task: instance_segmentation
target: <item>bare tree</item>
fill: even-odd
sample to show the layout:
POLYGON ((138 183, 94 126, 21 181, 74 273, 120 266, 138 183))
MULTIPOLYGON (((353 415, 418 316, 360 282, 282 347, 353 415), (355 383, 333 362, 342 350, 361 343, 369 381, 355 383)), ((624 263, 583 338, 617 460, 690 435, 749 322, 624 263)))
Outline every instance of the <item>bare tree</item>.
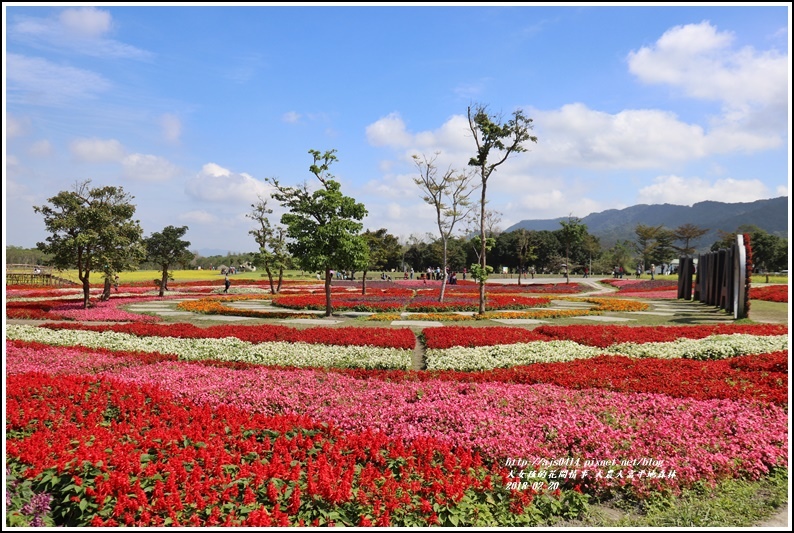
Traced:
POLYGON ((447 280, 446 270, 447 266, 448 240, 452 235, 456 223, 468 217, 473 209, 469 198, 476 188, 472 186, 472 181, 476 175, 470 171, 458 172, 450 167, 439 177, 435 162, 439 155, 437 151, 432 158, 428 159, 426 155, 421 156, 416 155, 412 156, 420 174, 414 181, 420 188, 424 194, 423 199, 426 203, 434 207, 436 211, 436 220, 443 247, 442 285, 438 302, 443 302, 447 280))
POLYGON ((245 216, 260 224, 258 228, 248 231, 253 236, 260 248, 259 253, 254 256, 254 265, 264 267, 268 276, 271 294, 279 294, 283 281, 283 274, 289 258, 286 246, 286 231, 281 225, 272 225, 268 217, 273 214, 273 210, 268 207, 268 199, 259 196, 257 203, 251 205, 252 211, 245 216), (278 273, 277 283, 274 283, 274 271, 278 273))

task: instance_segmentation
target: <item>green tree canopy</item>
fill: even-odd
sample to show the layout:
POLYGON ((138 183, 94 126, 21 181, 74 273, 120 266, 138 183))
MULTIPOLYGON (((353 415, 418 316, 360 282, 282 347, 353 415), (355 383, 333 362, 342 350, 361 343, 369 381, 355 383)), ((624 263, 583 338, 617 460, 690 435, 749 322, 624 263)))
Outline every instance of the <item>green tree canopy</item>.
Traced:
POLYGON ((708 233, 709 229, 699 227, 691 223, 687 223, 677 227, 673 232, 674 239, 683 243, 683 246, 679 247, 673 247, 676 251, 685 256, 690 256, 694 254, 696 249, 693 245, 699 238, 708 233))
POLYGON ((147 261, 154 263, 160 267, 162 275, 159 290, 159 296, 162 297, 167 287, 167 282, 170 276, 169 267, 178 264, 187 264, 194 258, 194 254, 188 250, 191 243, 181 239, 188 230, 188 226, 176 227, 169 225, 160 232, 154 232, 145 241, 147 261))
POLYGON ((116 272, 133 269, 146 255, 142 242, 143 231, 138 220, 132 219, 136 209, 131 196, 120 187, 109 186, 90 188, 90 179, 76 184, 73 191, 62 191, 47 200, 50 205, 34 206, 34 211, 43 215, 46 229, 52 234, 43 242, 37 243, 37 249, 51 255, 50 264, 59 269, 77 268, 79 278, 83 285, 83 307, 89 307, 90 274, 94 271, 100 271, 107 280, 116 272))
POLYGON ((567 221, 564 220, 560 221, 561 228, 560 233, 560 239, 565 247, 565 267, 566 283, 568 283, 571 268, 570 261, 570 251, 572 247, 581 243, 587 233, 587 226, 581 223, 580 218, 569 216, 567 221))
POLYGON ((515 110, 509 119, 503 123, 501 116, 493 116, 489 114, 485 105, 478 104, 468 107, 468 121, 476 146, 477 155, 469 160, 469 165, 476 168, 480 178, 481 191, 479 225, 480 233, 478 244, 479 250, 479 263, 472 265, 472 277, 480 283, 479 314, 485 313, 485 282, 493 267, 487 266, 486 253, 493 245, 493 241, 489 241, 486 232, 486 199, 487 182, 496 168, 502 164, 513 154, 527 151, 523 144, 528 141, 537 142, 537 137, 529 134, 533 128, 532 119, 525 116, 522 110, 515 110))
POLYGON ((367 214, 366 206, 342 194, 340 185, 328 171, 331 164, 337 160, 334 150, 323 152, 309 150, 314 160, 309 170, 320 182, 321 188, 311 191, 306 183, 301 187, 285 187, 275 178, 268 179, 275 189, 272 195, 287 211, 281 218, 281 223, 287 227, 288 249, 301 268, 306 271, 325 271, 326 317, 332 314, 331 296, 331 269, 350 268, 357 270, 363 269, 368 264, 368 246, 359 233, 364 225, 360 222, 367 214))
POLYGON ((663 229, 663 225, 655 226, 649 226, 642 224, 638 224, 635 228, 636 240, 634 244, 634 250, 638 253, 641 258, 643 270, 649 267, 650 263, 654 260, 654 254, 658 245, 657 239, 660 233, 663 229))
POLYGON ((400 261, 402 254, 402 248, 397 237, 389 233, 387 229, 382 228, 375 231, 367 230, 361 235, 368 247, 368 255, 369 259, 368 264, 364 267, 362 279, 362 294, 366 294, 366 278, 367 272, 372 271, 385 270, 389 268, 394 268, 400 261))

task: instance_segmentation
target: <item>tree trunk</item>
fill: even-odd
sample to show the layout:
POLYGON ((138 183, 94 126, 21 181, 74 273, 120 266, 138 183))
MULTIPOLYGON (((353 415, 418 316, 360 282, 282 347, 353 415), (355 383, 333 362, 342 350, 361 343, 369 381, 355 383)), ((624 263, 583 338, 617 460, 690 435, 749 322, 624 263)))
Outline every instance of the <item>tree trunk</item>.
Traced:
MULTIPOLYGON (((281 285, 282 287, 283 277, 283 272, 284 270, 281 266, 279 269, 278 283, 277 284, 276 293, 280 293, 281 285)), ((271 286, 271 290, 272 292, 272 288, 271 286)))
MULTIPOLYGON (((276 294, 277 291, 274 288, 273 276, 270 267, 266 263, 265 267, 268 277, 270 286, 271 294, 276 294)), ((280 290, 281 279, 280 277, 279 280, 279 288, 280 290)))
POLYGON ((445 289, 447 281, 447 272, 446 268, 447 262, 447 239, 443 237, 443 251, 442 258, 443 256, 442 273, 442 282, 439 299, 439 303, 442 303, 444 298, 445 293, 445 289))
POLYGON ((90 273, 86 272, 85 277, 79 277, 83 284, 83 297, 84 299, 83 304, 83 308, 86 309, 90 307, 90 293, 89 274, 90 273))
POLYGON ((522 261, 520 260, 519 259, 518 278, 518 286, 521 286, 521 278, 524 270, 522 261))
POLYGON ((362 295, 366 295, 366 278, 368 271, 366 270, 363 271, 362 284, 362 295))
POLYGON ((104 281, 103 293, 100 298, 100 301, 108 301, 110 297, 111 289, 111 282, 110 277, 106 274, 104 281))
POLYGON ((167 286, 168 276, 168 274, 167 265, 163 268, 162 275, 160 285, 159 294, 160 298, 164 296, 164 292, 167 286))
POLYGON ((325 284, 326 306, 326 311, 325 316, 329 318, 332 314, 331 291, 331 277, 330 268, 326 268, 325 273, 325 284))
MULTIPOLYGON (((483 315, 486 309, 485 302, 486 251, 485 217, 486 185, 485 181, 483 179, 481 193, 481 208, 480 227, 481 245, 480 266, 482 270, 481 273, 479 292, 479 314, 483 315)), ((485 171, 484 166, 481 170, 481 175, 484 176, 485 171)))

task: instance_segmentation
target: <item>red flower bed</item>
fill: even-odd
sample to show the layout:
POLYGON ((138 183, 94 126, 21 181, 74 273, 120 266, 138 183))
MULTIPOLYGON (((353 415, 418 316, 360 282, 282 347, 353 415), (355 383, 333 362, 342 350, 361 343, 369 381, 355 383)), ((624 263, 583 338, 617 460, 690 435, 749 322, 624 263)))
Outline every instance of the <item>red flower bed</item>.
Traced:
POLYGON ((528 329, 516 327, 498 327, 446 326, 442 328, 426 328, 421 332, 427 349, 445 349, 457 346, 470 347, 487 346, 549 340, 547 336, 528 329))
POLYGON ((51 320, 68 320, 68 318, 51 311, 54 306, 46 302, 15 302, 6 302, 6 316, 8 319, 51 320))
POLYGON ((486 346, 543 340, 568 340, 590 346, 605 348, 614 344, 629 342, 639 343, 656 342, 670 342, 680 338, 698 339, 719 334, 785 335, 789 328, 785 325, 762 324, 752 325, 718 324, 714 325, 680 326, 640 326, 634 327, 610 325, 578 325, 556 326, 542 325, 530 330, 519 328, 495 326, 491 327, 449 326, 442 328, 426 328, 423 333, 427 349, 443 349, 455 346, 486 346))
POLYGON ((42 326, 52 329, 67 329, 97 331, 111 331, 131 334, 143 337, 150 336, 185 338, 216 338, 234 337, 251 343, 274 342, 300 342, 312 344, 366 346, 407 349, 413 349, 415 345, 415 336, 409 328, 361 328, 351 327, 329 328, 323 327, 300 329, 279 325, 259 325, 255 326, 237 325, 217 325, 204 328, 187 323, 161 325, 140 323, 107 325, 92 325, 65 323, 47 323, 42 326))
POLYGON ((789 299, 789 289, 788 285, 769 285, 771 286, 759 287, 750 287, 750 299, 757 300, 776 302, 788 303, 789 299))
MULTIPOLYGON (((332 294, 332 306, 336 311, 349 310, 369 312, 405 310, 415 312, 476 311, 479 303, 477 293, 452 294, 442 302, 437 302, 438 291, 417 291, 417 295, 412 299, 408 296, 399 294, 395 295, 373 293, 365 296, 360 294, 332 294)), ((508 294, 488 294, 487 305, 492 308, 503 309, 523 309, 549 305, 548 297, 530 297, 508 294)), ((321 310, 326 308, 325 294, 300 295, 284 295, 274 298, 273 305, 287 308, 321 310)))
POLYGON ((776 352, 768 354, 755 354, 720 360, 699 361, 684 359, 636 359, 623 356, 605 356, 559 363, 543 363, 477 372, 445 371, 375 371, 359 369, 346 369, 337 371, 362 379, 380 379, 393 382, 438 380, 471 383, 500 382, 518 384, 546 383, 573 389, 595 388, 621 392, 665 394, 672 397, 702 399, 755 400, 777 404, 784 408, 788 403, 788 352, 776 352))
MULTIPOLYGON (((582 292, 589 289, 589 287, 576 283, 563 284, 541 283, 527 283, 522 285, 492 284, 486 284, 486 294, 497 293, 521 293, 544 294, 573 294, 582 292)), ((479 294, 479 285, 475 283, 462 286, 459 285, 447 286, 447 291, 455 293, 479 294)), ((438 293, 439 289, 433 289, 438 293)))
MULTIPOLYGON (((384 296, 370 297, 359 294, 348 295, 337 294, 332 296, 332 309, 339 311, 344 310, 368 312, 387 311, 394 311, 403 309, 408 302, 408 298, 403 296, 384 296)), ((274 306, 296 309, 321 310, 326 309, 326 299, 324 294, 301 294, 299 295, 282 295, 273 299, 274 306)))
POLYGON ((440 522, 437 510, 453 510, 466 497, 475 501, 497 493, 496 511, 521 515, 533 499, 534 490, 509 491, 503 488, 507 473, 503 467, 486 467, 476 453, 454 448, 430 438, 419 438, 409 445, 375 432, 343 432, 300 415, 265 416, 229 407, 213 409, 176 398, 156 388, 88 377, 27 374, 8 376, 6 395, 7 458, 18 467, 28 467, 22 475, 31 480, 35 491, 53 494, 53 513, 61 525, 73 527, 162 526, 204 526, 391 525, 393 520, 429 526, 440 522))

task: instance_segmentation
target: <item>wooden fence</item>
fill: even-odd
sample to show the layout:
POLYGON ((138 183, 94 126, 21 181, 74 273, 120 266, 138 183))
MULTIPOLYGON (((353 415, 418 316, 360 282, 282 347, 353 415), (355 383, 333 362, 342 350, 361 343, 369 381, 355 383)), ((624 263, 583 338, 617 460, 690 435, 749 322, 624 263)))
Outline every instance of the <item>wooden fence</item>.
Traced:
POLYGON ((23 285, 60 286, 77 286, 79 284, 71 280, 66 279, 57 275, 57 271, 55 271, 50 267, 38 265, 16 264, 6 264, 6 285, 23 285))

